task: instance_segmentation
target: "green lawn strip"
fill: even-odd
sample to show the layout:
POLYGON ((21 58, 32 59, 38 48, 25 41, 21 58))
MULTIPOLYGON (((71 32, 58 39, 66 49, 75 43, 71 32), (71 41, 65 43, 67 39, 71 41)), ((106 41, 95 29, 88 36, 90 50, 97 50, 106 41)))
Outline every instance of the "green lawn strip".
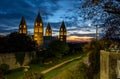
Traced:
MULTIPOLYGON (((50 79, 55 76, 68 69, 75 65, 80 63, 87 55, 86 54, 82 54, 81 57, 81 59, 79 60, 75 60, 69 63, 67 63, 60 67, 49 72, 44 75, 44 79, 50 79)), ((74 58, 74 54, 73 56, 70 57, 74 58)), ((80 55, 75 56, 78 57, 80 55)))
POLYGON ((55 64, 52 64, 53 66, 57 64, 61 63, 67 60, 81 56, 83 57, 85 54, 82 54, 79 53, 71 55, 67 56, 65 56, 60 60, 53 63, 55 64))
POLYGON ((24 79, 25 77, 26 76, 32 73, 41 71, 45 68, 43 67, 38 66, 40 65, 30 65, 30 68, 28 72, 27 71, 25 74, 23 70, 17 71, 18 70, 14 71, 12 72, 14 73, 11 73, 7 75, 6 74, 7 79, 24 79))
MULTIPOLYGON (((47 65, 41 67, 41 65, 30 65, 30 68, 28 72, 26 72, 26 75, 28 75, 35 72, 35 73, 38 72, 39 72, 46 69, 47 68, 49 68, 64 61, 66 60, 70 60, 69 59, 77 57, 81 55, 82 54, 74 54, 72 55, 66 56, 62 58, 58 63, 58 61, 53 63, 52 64, 47 66, 47 65)), ((18 70, 18 72, 16 68, 14 72, 13 70, 10 74, 6 75, 6 78, 9 79, 24 79, 25 75, 24 71, 22 70, 18 70)))
POLYGON ((40 65, 30 65, 31 68, 30 68, 28 72, 26 72, 26 75, 28 75, 32 73, 37 73, 45 69, 45 67, 41 67, 40 65))
POLYGON ((21 71, 17 71, 19 72, 12 73, 8 75, 6 75, 6 78, 9 79, 23 79, 24 77, 24 73, 21 71))
POLYGON ((66 64, 63 66, 53 70, 49 72, 44 75, 44 79, 50 79, 56 75, 62 72, 67 69, 68 69, 72 66, 78 63, 79 61, 80 60, 75 60, 71 62, 67 64, 66 64))

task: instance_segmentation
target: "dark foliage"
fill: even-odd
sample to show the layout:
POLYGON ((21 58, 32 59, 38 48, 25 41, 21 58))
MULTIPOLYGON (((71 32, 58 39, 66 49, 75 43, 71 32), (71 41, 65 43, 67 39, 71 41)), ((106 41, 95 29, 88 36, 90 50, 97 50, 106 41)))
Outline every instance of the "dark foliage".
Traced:
POLYGON ((1 79, 5 79, 4 73, 3 72, 1 68, 0 69, 0 77, 1 79))
POLYGON ((82 47, 86 44, 88 43, 86 42, 82 43, 68 43, 69 49, 69 53, 67 54, 73 54, 79 52, 83 52, 82 47))
POLYGON ((61 59, 64 55, 68 53, 69 48, 67 44, 58 40, 53 40, 55 41, 52 41, 49 45, 47 49, 39 51, 36 52, 37 56, 36 54, 36 58, 34 58, 31 62, 31 63, 36 64, 40 64, 45 62, 49 62, 52 61, 53 62, 57 60, 55 59, 61 59))
POLYGON ((24 61, 25 53, 23 52, 24 53, 20 52, 22 53, 15 53, 16 62, 20 62, 18 63, 22 66, 24 61))
POLYGON ((83 47, 84 52, 88 52, 89 54, 89 60, 90 64, 87 72, 87 75, 89 79, 94 79, 92 78, 100 72, 100 50, 103 48, 101 44, 103 44, 99 42, 101 41, 95 40, 94 40, 92 41, 83 47))
POLYGON ((0 49, 1 53, 4 52, 8 52, 6 53, 11 52, 20 52, 31 51, 35 50, 36 43, 28 36, 24 34, 20 34, 16 32, 12 33, 8 35, 5 37, 1 37, 0 40, 0 47, 1 51, 0 49))
POLYGON ((8 73, 9 71, 9 65, 5 64, 1 64, 0 67, 1 70, 4 75, 8 73))
POLYGON ((104 28, 105 33, 103 37, 105 39, 111 40, 115 42, 119 42, 120 40, 120 15, 111 15, 111 17, 107 19, 104 25, 105 30, 104 28))
POLYGON ((47 48, 48 54, 49 52, 51 57, 51 55, 56 57, 58 58, 61 58, 63 55, 68 53, 69 48, 67 44, 58 40, 54 40, 56 41, 52 41, 49 45, 48 50, 47 48))
POLYGON ((109 13, 113 14, 120 15, 120 6, 119 5, 120 1, 118 0, 114 1, 109 1, 104 4, 104 10, 109 13))
POLYGON ((91 19, 90 18, 92 14, 92 18, 95 17, 93 16, 98 14, 96 11, 96 9, 93 9, 95 8, 97 7, 95 6, 100 7, 99 10, 97 8, 97 11, 98 11, 100 10, 103 12, 99 13, 102 14, 103 15, 99 18, 101 18, 100 20, 101 20, 100 22, 104 24, 99 24, 99 20, 98 21, 94 19, 94 22, 98 23, 96 24, 103 28, 102 34, 103 32, 103 38, 107 40, 110 40, 114 42, 118 42, 119 44, 120 38, 120 0, 92 0, 88 1, 86 0, 84 4, 83 3, 83 8, 89 8, 87 7, 91 8, 91 10, 92 11, 89 11, 85 12, 89 14, 87 15, 89 15, 87 19, 91 19), (97 14, 94 14, 95 11, 97 13, 97 14), (92 7, 95 7, 93 8, 92 10, 92 7), (107 16, 102 16, 105 15, 107 16), (102 20, 103 17, 103 22, 102 20))

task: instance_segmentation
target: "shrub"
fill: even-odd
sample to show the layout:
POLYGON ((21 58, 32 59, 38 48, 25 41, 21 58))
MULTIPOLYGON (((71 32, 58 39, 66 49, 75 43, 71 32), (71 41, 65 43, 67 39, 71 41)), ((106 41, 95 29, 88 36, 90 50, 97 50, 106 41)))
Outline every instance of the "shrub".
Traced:
POLYGON ((1 71, 2 69, 3 74, 5 74, 9 73, 9 65, 5 64, 1 64, 0 67, 1 71))

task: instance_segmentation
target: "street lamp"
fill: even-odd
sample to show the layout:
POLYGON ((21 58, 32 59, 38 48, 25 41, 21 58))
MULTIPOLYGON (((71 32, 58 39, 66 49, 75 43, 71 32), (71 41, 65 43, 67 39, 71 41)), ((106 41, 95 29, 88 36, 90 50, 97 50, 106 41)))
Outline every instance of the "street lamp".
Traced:
POLYGON ((96 24, 96 39, 97 41, 99 36, 98 33, 98 26, 96 24))
POLYGON ((92 24, 88 24, 88 26, 96 26, 96 32, 95 39, 98 40, 99 38, 99 28, 102 28, 97 25, 101 25, 105 23, 102 23, 97 24, 95 23, 96 24, 91 23, 92 24))

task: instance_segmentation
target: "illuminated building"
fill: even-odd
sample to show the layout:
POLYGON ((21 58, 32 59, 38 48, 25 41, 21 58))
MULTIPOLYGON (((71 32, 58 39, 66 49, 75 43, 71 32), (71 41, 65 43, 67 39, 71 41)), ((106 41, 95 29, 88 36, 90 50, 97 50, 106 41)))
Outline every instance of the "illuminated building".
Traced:
POLYGON ((46 30, 46 32, 45 36, 52 36, 52 30, 49 23, 48 24, 46 30))
POLYGON ((60 28, 59 37, 60 41, 66 42, 66 37, 67 33, 66 32, 66 28, 63 20, 61 27, 60 28))
POLYGON ((24 17, 22 17, 19 27, 19 33, 22 34, 27 34, 27 27, 24 17))
MULTIPOLYGON (((37 41, 35 42, 39 45, 37 46, 43 47, 47 47, 51 41, 59 39, 58 38, 58 37, 52 36, 52 30, 49 22, 46 28, 45 35, 44 37, 44 30, 43 23, 42 19, 40 15, 40 12, 38 12, 38 14, 35 20, 34 25, 34 34, 33 35, 29 35, 31 38, 32 39, 35 41, 37 41)), ((66 42, 66 34, 67 36, 66 31, 65 25, 63 20, 61 27, 60 28, 60 35, 59 36, 60 41, 66 42)), ((24 18, 23 16, 19 26, 19 33, 23 34, 27 34, 27 28, 26 23, 24 18)))
POLYGON ((43 24, 39 11, 38 14, 34 24, 34 39, 37 43, 39 46, 43 46, 43 24))

